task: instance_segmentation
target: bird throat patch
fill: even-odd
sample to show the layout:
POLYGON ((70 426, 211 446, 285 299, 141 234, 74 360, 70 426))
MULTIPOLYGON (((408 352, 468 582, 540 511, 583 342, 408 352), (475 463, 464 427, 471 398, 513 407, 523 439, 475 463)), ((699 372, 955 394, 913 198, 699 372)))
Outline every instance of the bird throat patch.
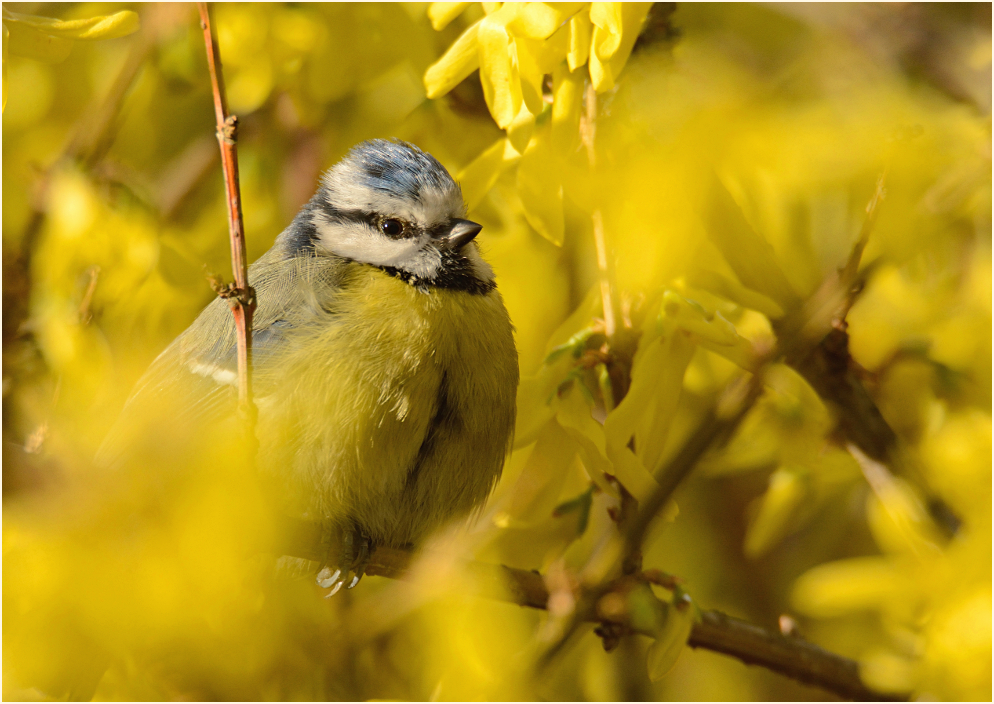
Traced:
POLYGON ((418 276, 410 272, 391 266, 376 266, 381 270, 390 275, 399 279, 425 293, 429 293, 432 288, 461 291, 478 295, 485 295, 496 288, 496 283, 492 281, 483 281, 475 275, 471 263, 465 256, 449 253, 445 253, 440 267, 436 275, 430 278, 418 276))

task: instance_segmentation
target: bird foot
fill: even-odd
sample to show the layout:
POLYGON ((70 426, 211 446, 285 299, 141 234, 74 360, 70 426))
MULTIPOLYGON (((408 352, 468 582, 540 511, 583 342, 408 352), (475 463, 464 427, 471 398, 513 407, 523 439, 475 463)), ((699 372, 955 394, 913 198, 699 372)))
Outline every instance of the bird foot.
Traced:
POLYGON ((363 575, 372 552, 372 540, 357 527, 345 533, 343 544, 339 550, 330 550, 324 564, 318 574, 316 581, 321 588, 329 590, 324 598, 329 598, 338 592, 344 585, 346 589, 352 589, 357 585, 363 575), (339 553, 333 556, 332 552, 339 553))

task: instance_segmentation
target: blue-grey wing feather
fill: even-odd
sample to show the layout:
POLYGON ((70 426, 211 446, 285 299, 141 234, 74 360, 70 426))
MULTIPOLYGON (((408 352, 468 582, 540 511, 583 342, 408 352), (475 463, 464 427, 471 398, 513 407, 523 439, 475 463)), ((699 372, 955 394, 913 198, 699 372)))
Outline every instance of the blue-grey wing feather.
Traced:
MULTIPOLYGON (((215 298, 198 317, 153 363, 137 384, 120 417, 98 452, 97 463, 105 465, 116 464, 126 458, 132 445, 147 429, 136 426, 155 416, 159 405, 163 406, 161 413, 174 429, 197 428, 230 416, 237 406, 237 352, 236 331, 230 307, 226 301, 215 298)), ((300 236, 289 237, 292 226, 277 241, 276 245, 250 268, 249 281, 255 287, 258 306, 253 323, 253 386, 257 400, 264 400, 279 380, 280 360, 296 325, 305 324, 315 310, 329 306, 341 276, 342 261, 287 247, 286 242, 299 242, 300 236)))

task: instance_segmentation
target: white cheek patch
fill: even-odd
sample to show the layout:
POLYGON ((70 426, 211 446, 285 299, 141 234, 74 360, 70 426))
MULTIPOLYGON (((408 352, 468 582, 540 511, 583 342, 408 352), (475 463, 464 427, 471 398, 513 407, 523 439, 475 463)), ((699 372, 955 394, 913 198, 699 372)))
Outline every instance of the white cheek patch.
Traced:
POLYGON ((425 237, 396 239, 388 237, 360 223, 332 221, 322 213, 316 213, 313 220, 318 236, 317 246, 336 255, 376 266, 397 268, 423 278, 433 278, 441 265, 441 254, 435 247, 426 243, 425 237))

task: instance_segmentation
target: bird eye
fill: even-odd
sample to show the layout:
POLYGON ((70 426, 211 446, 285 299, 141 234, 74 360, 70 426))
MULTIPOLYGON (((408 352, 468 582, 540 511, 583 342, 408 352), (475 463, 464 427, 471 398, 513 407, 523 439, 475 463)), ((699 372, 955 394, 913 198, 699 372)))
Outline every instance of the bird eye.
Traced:
POLYGON ((403 223, 399 220, 395 219, 385 219, 380 224, 381 231, 388 236, 393 237, 401 235, 404 229, 403 223))

